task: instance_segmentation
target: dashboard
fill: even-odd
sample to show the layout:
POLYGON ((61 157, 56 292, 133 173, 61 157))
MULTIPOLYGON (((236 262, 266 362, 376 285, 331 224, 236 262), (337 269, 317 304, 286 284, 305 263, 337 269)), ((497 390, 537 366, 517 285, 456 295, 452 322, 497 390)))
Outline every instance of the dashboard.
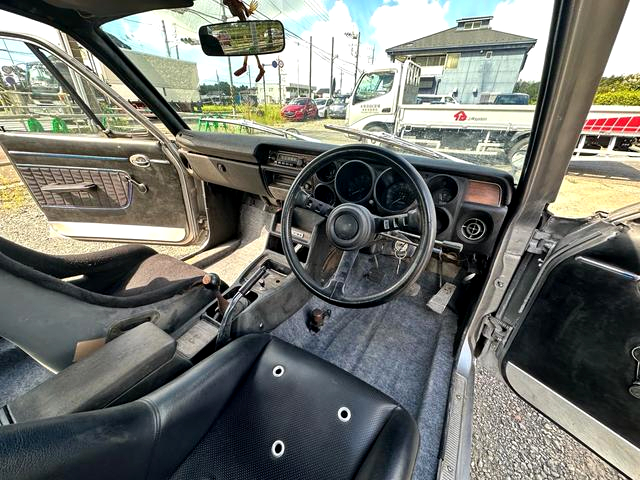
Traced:
MULTIPOLYGON (((276 204, 284 202, 290 186, 300 171, 317 156, 334 146, 297 141, 234 135, 215 135, 185 130, 176 136, 176 142, 197 176, 205 181, 258 195, 276 204)), ((424 179, 432 195, 436 209, 437 239, 463 243, 465 253, 490 255, 507 213, 513 192, 513 180, 508 173, 475 165, 408 155, 404 155, 416 168, 424 179)), ((318 171, 302 188, 319 200, 332 205, 346 202, 361 203, 377 215, 391 215, 405 212, 416 205, 416 192, 403 174, 385 166, 372 163, 363 158, 351 158, 344 161, 335 162, 318 171)))
MULTIPOLYGON (((507 211, 507 202, 511 195, 505 195, 505 185, 492 178, 471 178, 448 171, 446 173, 418 165, 418 170, 426 182, 434 201, 436 213, 437 239, 464 243, 466 252, 489 254, 507 211)), ((416 193, 411 183, 402 174, 388 167, 368 162, 364 159, 352 159, 342 162, 334 162, 320 169, 303 188, 317 199, 333 206, 346 202, 357 203, 365 206, 378 215, 390 215, 403 213, 416 206, 416 193)), ((316 156, 277 151, 272 153, 270 159, 272 164, 293 169, 297 172, 316 156)), ((288 186, 295 176, 288 177, 280 170, 267 177, 267 183, 275 196, 283 200, 288 190, 288 186)))

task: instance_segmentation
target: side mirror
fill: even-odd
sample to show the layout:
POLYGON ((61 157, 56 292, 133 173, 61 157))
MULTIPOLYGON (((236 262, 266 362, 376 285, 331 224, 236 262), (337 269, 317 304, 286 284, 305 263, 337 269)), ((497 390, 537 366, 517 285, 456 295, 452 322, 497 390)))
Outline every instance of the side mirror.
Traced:
POLYGON ((281 52, 285 47, 284 26, 279 20, 261 20, 259 21, 231 22, 200 26, 199 33, 201 47, 204 53, 209 56, 239 56, 269 54, 281 52))

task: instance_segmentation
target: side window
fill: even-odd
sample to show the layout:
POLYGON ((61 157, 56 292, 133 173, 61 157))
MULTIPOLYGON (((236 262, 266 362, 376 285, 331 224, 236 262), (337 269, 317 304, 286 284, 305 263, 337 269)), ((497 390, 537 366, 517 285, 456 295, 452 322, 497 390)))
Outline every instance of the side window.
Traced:
POLYGON ((0 93, 0 126, 6 131, 96 134, 106 128, 117 133, 129 134, 146 133, 146 129, 110 98, 75 71, 69 68, 58 56, 35 45, 15 39, 2 39, 0 54, 0 71, 2 75, 2 83, 0 93))
POLYGON ((635 38, 637 27, 637 15, 632 15, 630 9, 625 16, 585 123, 580 134, 572 159, 555 202, 549 206, 549 210, 556 215, 573 218, 588 217, 599 211, 610 212, 640 201, 640 73, 640 61, 637 56, 628 55, 629 40, 635 38))
POLYGON ((391 90, 393 83, 394 75, 393 71, 388 73, 371 73, 363 76, 358 86, 354 96, 354 103, 356 103, 372 99, 383 95, 387 93, 391 90))

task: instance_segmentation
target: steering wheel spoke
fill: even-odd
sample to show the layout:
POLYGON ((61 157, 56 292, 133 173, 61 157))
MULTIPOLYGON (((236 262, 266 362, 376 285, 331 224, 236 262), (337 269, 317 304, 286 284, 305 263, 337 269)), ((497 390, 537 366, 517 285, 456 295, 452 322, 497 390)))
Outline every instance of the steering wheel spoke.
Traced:
POLYGON ((420 219, 418 209, 412 209, 405 213, 396 215, 386 216, 374 216, 375 233, 381 233, 404 229, 405 228, 420 228, 420 219))
POLYGON ((303 208, 314 212, 326 218, 334 208, 330 205, 317 199, 316 198, 300 189, 296 195, 294 202, 295 206, 303 208))
POLYGON ((349 275, 355 263, 358 256, 359 250, 343 250, 341 259, 334 273, 323 289, 324 293, 333 299, 339 299, 344 296, 344 289, 349 275))

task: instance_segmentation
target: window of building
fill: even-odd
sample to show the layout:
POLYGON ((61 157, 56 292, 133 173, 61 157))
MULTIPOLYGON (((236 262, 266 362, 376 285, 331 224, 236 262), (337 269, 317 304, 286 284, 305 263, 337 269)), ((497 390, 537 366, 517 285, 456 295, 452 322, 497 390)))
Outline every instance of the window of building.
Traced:
POLYGON ((418 57, 414 60, 418 65, 426 67, 440 66, 444 66, 446 59, 446 55, 432 55, 428 56, 418 57))
POLYGON ((448 54, 447 57, 445 67, 447 69, 456 69, 458 66, 460 55, 459 53, 451 53, 453 54, 448 54))

